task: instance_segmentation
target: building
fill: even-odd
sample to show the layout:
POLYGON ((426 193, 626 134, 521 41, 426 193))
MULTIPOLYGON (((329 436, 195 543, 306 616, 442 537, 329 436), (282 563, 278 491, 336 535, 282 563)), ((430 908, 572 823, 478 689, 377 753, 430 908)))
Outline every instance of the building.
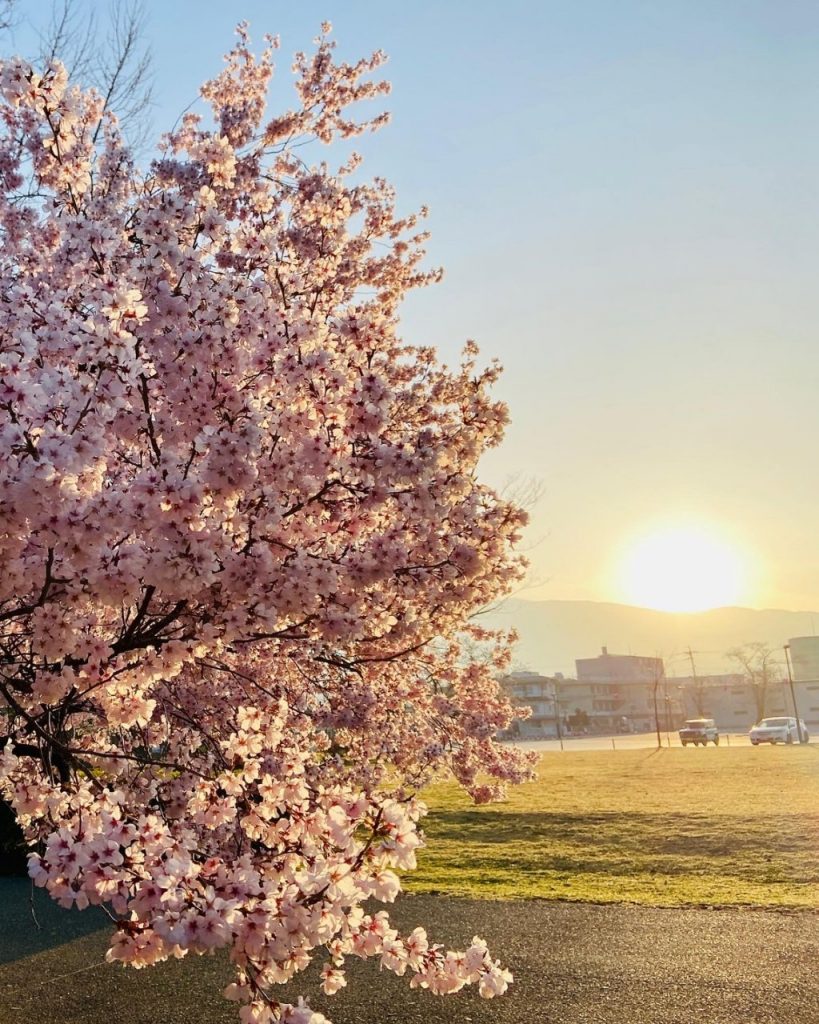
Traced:
POLYGON ((568 680, 560 686, 561 703, 588 715, 590 731, 600 732, 621 731, 647 731, 654 728, 658 715, 662 720, 662 727, 674 728, 683 715, 674 694, 670 697, 663 691, 662 684, 666 676, 662 658, 642 656, 610 654, 604 646, 600 655, 576 660, 577 681, 568 680))
MULTIPOLYGON (((667 688, 678 695, 685 718, 713 718, 721 732, 745 732, 758 720, 757 705, 757 694, 751 682, 741 673, 670 677, 667 681, 667 688)), ((779 705, 781 696, 778 683, 776 687, 769 687, 768 702, 771 706, 770 714, 782 713, 774 710, 773 705, 779 705)))
POLYGON ((790 638, 786 650, 793 680, 794 694, 800 717, 813 734, 819 733, 819 636, 790 638))
MULTIPOLYGON (((745 732, 763 716, 792 716, 794 712, 786 680, 771 681, 763 695, 746 676, 738 673, 667 677, 661 658, 629 655, 611 655, 604 647, 600 656, 576 660, 578 685, 591 687, 591 717, 595 731, 612 730, 627 727, 634 731, 651 731, 658 727, 663 732, 678 730, 687 718, 712 717, 723 732, 745 732)), ((817 640, 816 658, 817 676, 812 684, 804 683, 804 700, 797 694, 800 715, 811 729, 809 715, 814 715, 815 729, 819 733, 819 640, 817 640), (807 694, 807 686, 813 686, 814 693, 807 694)), ((570 698, 565 686, 561 688, 561 697, 570 698)))
MULTIPOLYGON (((712 718, 723 733, 746 733, 763 716, 794 716, 793 705, 786 680, 773 680, 769 682, 764 693, 758 690, 751 680, 741 673, 670 677, 662 683, 662 688, 670 694, 681 710, 682 718, 712 718)), ((800 714, 810 729, 805 707, 800 706, 800 714)), ((815 710, 817 715, 816 726, 819 727, 819 705, 815 710)))
MULTIPOLYGON (((531 708, 531 718, 515 724, 515 734, 524 738, 548 738, 581 732, 598 733, 672 731, 678 730, 687 718, 712 717, 723 733, 745 733, 762 717, 795 715, 788 679, 771 681, 763 694, 746 675, 735 673, 666 677, 663 659, 655 657, 609 654, 605 646, 597 657, 576 659, 577 679, 572 679, 526 671, 511 673, 500 682, 513 703, 531 708)), ((796 638, 790 642, 794 692, 799 714, 810 732, 819 736, 819 637, 796 638)))
POLYGON ((556 679, 529 671, 518 671, 503 677, 500 681, 500 685, 509 698, 512 704, 519 706, 528 706, 531 710, 531 716, 524 720, 520 720, 513 724, 513 730, 516 735, 527 738, 546 738, 558 736, 558 724, 556 714, 556 679))
POLYGON ((666 674, 662 658, 631 655, 613 655, 608 653, 607 647, 603 647, 601 654, 593 658, 582 658, 575 661, 578 682, 594 682, 614 685, 639 683, 644 684, 652 684, 666 674))

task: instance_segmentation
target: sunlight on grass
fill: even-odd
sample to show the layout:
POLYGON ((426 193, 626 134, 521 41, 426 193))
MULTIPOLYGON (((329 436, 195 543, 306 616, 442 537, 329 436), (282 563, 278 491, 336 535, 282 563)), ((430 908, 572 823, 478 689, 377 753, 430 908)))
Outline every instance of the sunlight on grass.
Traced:
POLYGON ((542 755, 537 782, 513 789, 504 803, 475 808, 454 784, 436 785, 424 794, 432 810, 424 825, 429 844, 419 855, 419 869, 404 880, 408 890, 488 897, 530 897, 608 902, 624 901, 655 905, 732 904, 819 906, 819 748, 732 749, 549 753, 542 755))

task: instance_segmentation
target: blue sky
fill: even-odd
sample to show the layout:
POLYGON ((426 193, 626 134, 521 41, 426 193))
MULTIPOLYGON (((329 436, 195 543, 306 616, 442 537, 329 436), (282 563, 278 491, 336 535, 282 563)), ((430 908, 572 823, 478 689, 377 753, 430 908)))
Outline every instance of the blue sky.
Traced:
MULTIPOLYGON (((256 39, 269 30, 283 39, 274 103, 289 103, 289 56, 308 46, 323 18, 332 20, 342 56, 354 58, 378 47, 388 51, 393 124, 361 145, 369 170, 395 182, 404 209, 431 206, 431 262, 447 267, 444 283, 407 303, 404 334, 453 355, 468 336, 507 366, 501 392, 512 408, 513 424, 503 450, 486 458, 485 474, 498 484, 510 473, 541 479, 544 490, 530 528, 533 597, 617 599, 622 596, 613 566, 623 545, 656 525, 705 524, 738 546, 753 571, 742 601, 750 605, 819 608, 819 556, 814 525, 819 488, 814 448, 819 430, 816 253, 819 231, 817 114, 819 81, 819 4, 780 2, 473 2, 370 3, 353 0, 287 4, 249 0, 147 0, 147 26, 157 77, 156 130, 167 128, 219 65, 237 19, 246 18, 256 39)), ((25 48, 27 28, 18 27, 17 46, 25 48)))

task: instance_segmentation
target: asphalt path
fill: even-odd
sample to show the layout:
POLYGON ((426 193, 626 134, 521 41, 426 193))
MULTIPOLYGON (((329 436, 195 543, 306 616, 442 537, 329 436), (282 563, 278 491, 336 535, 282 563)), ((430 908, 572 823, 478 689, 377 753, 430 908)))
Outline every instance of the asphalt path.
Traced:
MULTIPOLYGON (((505 997, 484 1002, 471 990, 440 999, 409 988, 406 982, 370 963, 351 962, 349 988, 332 998, 315 998, 311 1001, 337 1024, 591 1024, 669 1024, 696 1021, 712 1024, 810 1024, 819 1020, 819 913, 732 909, 666 909, 523 901, 481 901, 430 896, 407 896, 393 910, 394 919, 405 930, 423 922, 435 939, 459 947, 478 933, 515 973, 515 983, 505 997)), ((0 1021, 4 1024, 109 1024, 226 1024, 237 1021, 236 1009, 217 994, 231 976, 224 956, 191 958, 138 972, 101 963, 106 947, 106 931, 82 932, 100 923, 87 914, 62 918, 38 902, 41 932, 32 927, 25 882, 0 880, 0 1021)), ((313 970, 303 982, 315 991, 313 970)))
MULTIPOLYGON (((566 751, 579 750, 611 750, 648 749, 657 747, 657 732, 642 733, 586 736, 564 736, 562 749, 566 751)), ((748 733, 736 734, 728 734, 722 733, 719 748, 710 743, 707 748, 697 747, 690 747, 692 753, 737 746, 751 747, 748 733)), ((549 751, 561 751, 561 742, 557 739, 548 739, 523 739, 507 741, 526 750, 549 751)), ((677 731, 660 734, 662 747, 682 747, 677 731)))

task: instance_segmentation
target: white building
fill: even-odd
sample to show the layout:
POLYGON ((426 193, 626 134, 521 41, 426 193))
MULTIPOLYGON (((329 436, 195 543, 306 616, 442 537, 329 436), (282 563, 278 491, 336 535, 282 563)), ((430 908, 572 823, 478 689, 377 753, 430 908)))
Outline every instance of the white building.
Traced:
POLYGON ((499 682, 513 704, 520 706, 528 706, 531 710, 531 717, 516 723, 516 734, 522 737, 533 738, 555 737, 558 733, 558 726, 556 718, 556 680, 531 671, 518 671, 503 677, 499 682))

